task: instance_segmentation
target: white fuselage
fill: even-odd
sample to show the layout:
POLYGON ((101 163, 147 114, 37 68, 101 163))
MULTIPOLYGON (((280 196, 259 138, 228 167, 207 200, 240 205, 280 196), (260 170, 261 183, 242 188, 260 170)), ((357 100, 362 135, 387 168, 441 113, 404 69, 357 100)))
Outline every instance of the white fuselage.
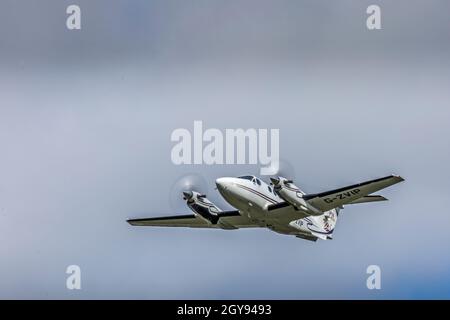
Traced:
MULTIPOLYGON (((268 227, 274 231, 286 234, 309 234, 313 231, 318 232, 323 232, 323 219, 326 215, 315 217, 309 216, 306 213, 302 215, 302 210, 298 211, 299 219, 294 221, 279 221, 276 215, 271 214, 268 209, 269 205, 285 202, 280 196, 276 194, 272 186, 254 176, 238 177, 226 177, 217 179, 216 184, 220 193, 227 202, 254 221, 258 223, 261 227, 268 227)), ((327 215, 336 214, 328 212, 327 215)))
POLYGON ((271 204, 275 204, 283 201, 273 190, 273 188, 256 177, 251 180, 240 178, 225 177, 227 178, 220 178, 215 181, 219 191, 226 201, 236 208, 243 211, 250 210, 256 214, 259 211, 267 211, 267 207, 271 204))

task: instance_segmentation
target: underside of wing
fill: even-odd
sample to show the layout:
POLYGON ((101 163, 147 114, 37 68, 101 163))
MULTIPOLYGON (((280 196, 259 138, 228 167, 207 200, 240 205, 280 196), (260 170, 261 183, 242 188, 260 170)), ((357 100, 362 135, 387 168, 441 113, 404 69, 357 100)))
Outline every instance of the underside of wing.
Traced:
POLYGON ((368 195, 397 183, 404 181, 403 177, 393 175, 361 183, 341 188, 320 193, 306 195, 302 198, 316 208, 324 212, 351 203, 358 203, 357 200, 362 198, 370 201, 360 201, 359 203, 373 201, 380 201, 385 199, 377 198, 367 198, 368 195))
POLYGON ((224 211, 219 213, 216 220, 214 222, 208 221, 194 214, 182 215, 167 216, 137 219, 130 219, 126 221, 133 226, 145 226, 168 227, 180 227, 203 228, 210 228, 233 229, 253 227, 259 227, 248 218, 240 214, 236 209, 232 211, 224 211))
POLYGON ((293 206, 287 202, 283 201, 278 203, 269 205, 267 208, 268 212, 268 218, 272 221, 277 223, 286 225, 293 220, 301 219, 308 216, 305 212, 297 209, 293 206))
POLYGON ((217 226, 197 217, 193 214, 189 214, 187 215, 183 215, 167 216, 147 218, 137 219, 130 219, 126 221, 133 226, 150 226, 173 227, 185 227, 208 228, 213 228, 217 226))

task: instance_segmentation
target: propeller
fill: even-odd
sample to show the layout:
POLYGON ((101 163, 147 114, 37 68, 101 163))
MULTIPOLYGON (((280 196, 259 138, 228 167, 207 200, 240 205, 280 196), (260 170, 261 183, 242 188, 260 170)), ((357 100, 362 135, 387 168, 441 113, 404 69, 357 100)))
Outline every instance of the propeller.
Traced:
POLYGON ((295 170, 293 165, 288 161, 284 159, 280 159, 277 164, 278 164, 278 168, 273 175, 277 177, 272 177, 270 178, 271 182, 274 186, 278 185, 280 181, 278 177, 283 177, 288 179, 290 179, 284 182, 287 183, 291 183, 294 181, 290 180, 295 178, 295 170))
POLYGON ((186 200, 190 200, 193 196, 193 192, 191 191, 185 191, 181 192, 183 193, 183 199, 186 200))
POLYGON ((279 184, 280 180, 279 178, 271 177, 270 178, 271 184, 274 184, 272 185, 277 186, 279 184))
POLYGON ((202 194, 198 197, 203 197, 207 196, 204 193, 208 191, 207 184, 206 180, 202 176, 198 174, 187 174, 179 177, 172 185, 170 191, 169 200, 171 208, 175 213, 180 213, 186 209, 185 202, 180 200, 189 201, 193 195, 193 191, 199 192, 202 194))

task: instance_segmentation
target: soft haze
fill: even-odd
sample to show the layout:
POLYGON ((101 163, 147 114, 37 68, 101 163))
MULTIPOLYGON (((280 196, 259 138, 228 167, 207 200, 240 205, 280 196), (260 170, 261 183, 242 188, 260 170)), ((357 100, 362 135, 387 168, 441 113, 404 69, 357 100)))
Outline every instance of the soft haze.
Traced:
POLYGON ((448 206, 450 190, 450 3, 446 1, 227 1, 223 0, 169 1, 31 1, 3 0, 0 9, 0 298, 78 299, 129 298, 147 299, 156 298, 327 298, 385 299, 450 298, 450 217, 448 206), (307 192, 317 192, 395 173, 407 180, 381 192, 389 202, 345 207, 332 240, 314 243, 260 229, 234 231, 130 227, 126 218, 188 213, 181 199, 177 213, 170 204, 172 186, 183 174, 201 174, 208 183, 208 198, 223 208, 229 208, 214 189, 215 178, 260 172, 258 165, 176 166, 170 161, 170 133, 177 128, 192 129, 194 120, 202 120, 205 128, 280 128, 280 156, 295 168, 295 183, 307 192), (65 269, 73 263, 82 267, 82 290, 67 291, 65 269), (76 3, 82 8, 82 30, 66 30, 66 6, 76 3), (370 31, 366 29, 366 7, 377 3, 382 9, 382 30, 370 31), (373 263, 382 269, 382 290, 366 289, 366 268, 373 263))

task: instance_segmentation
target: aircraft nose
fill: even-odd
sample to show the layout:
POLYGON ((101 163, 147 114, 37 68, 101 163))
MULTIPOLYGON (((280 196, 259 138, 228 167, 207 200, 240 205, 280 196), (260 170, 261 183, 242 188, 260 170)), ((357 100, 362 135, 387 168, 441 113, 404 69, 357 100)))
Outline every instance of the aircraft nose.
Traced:
POLYGON ((223 191, 228 189, 230 185, 230 178, 224 177, 220 178, 219 178, 215 181, 217 188, 221 191, 223 191))

